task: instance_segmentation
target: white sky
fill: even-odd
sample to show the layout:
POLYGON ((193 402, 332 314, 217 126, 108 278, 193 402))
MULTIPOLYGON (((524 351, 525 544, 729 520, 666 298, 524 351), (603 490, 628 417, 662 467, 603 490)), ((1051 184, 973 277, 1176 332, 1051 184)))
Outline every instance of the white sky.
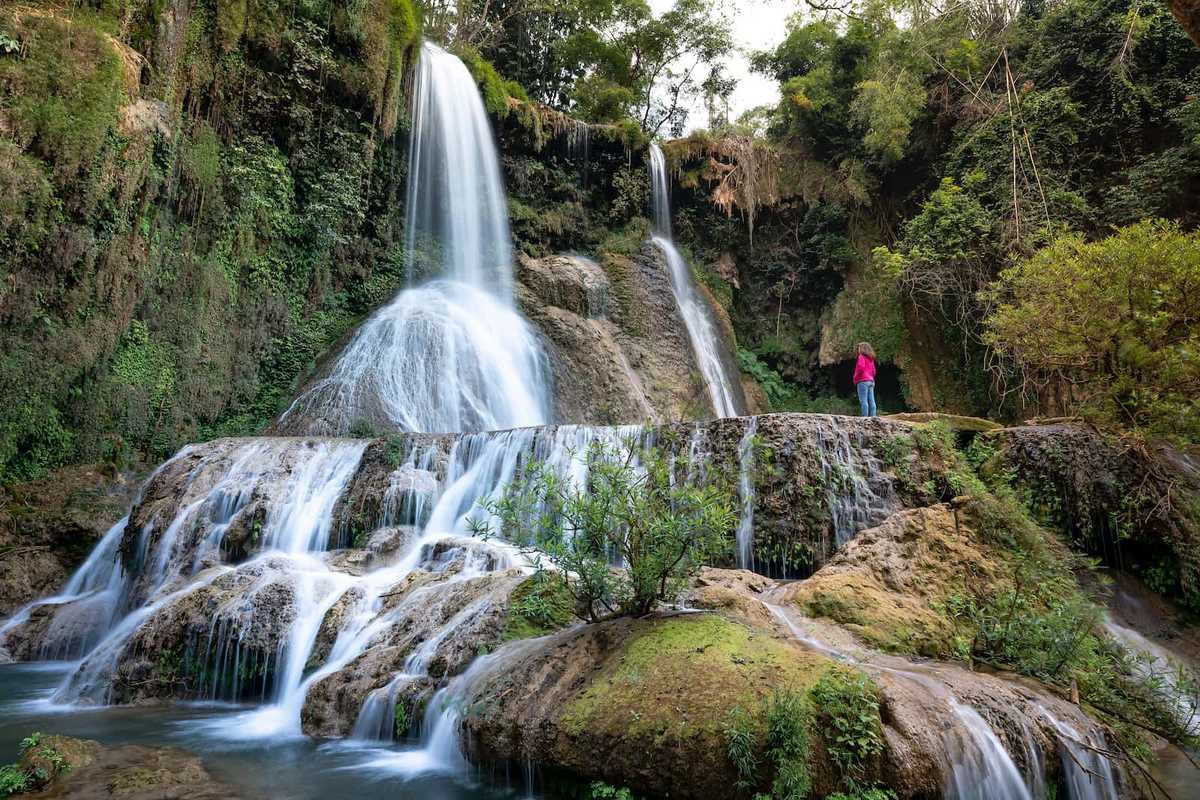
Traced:
MULTIPOLYGON (((739 81, 730 101, 730 118, 735 119, 744 111, 757 106, 776 103, 779 96, 777 83, 763 76, 751 73, 745 53, 775 48, 785 37, 787 19, 800 8, 799 0, 725 0, 726 11, 731 20, 734 41, 740 52, 727 61, 727 74, 739 81)), ((707 115, 702 103, 698 103, 688 118, 687 130, 707 126, 707 115)), ((674 6, 674 0, 649 0, 654 13, 659 14, 674 6)))

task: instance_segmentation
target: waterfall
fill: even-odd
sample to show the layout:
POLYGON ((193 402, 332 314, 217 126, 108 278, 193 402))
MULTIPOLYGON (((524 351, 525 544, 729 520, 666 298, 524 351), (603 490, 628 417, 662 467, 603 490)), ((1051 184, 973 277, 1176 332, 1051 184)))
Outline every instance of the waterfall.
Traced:
POLYGON ((112 626, 116 620, 127 578, 119 558, 120 543, 128 520, 127 515, 110 527, 83 563, 72 575, 58 594, 31 602, 18 610, 0 626, 0 642, 4 641, 8 632, 27 622, 37 608, 54 607, 54 615, 37 653, 40 659, 65 660, 78 658, 87 653, 112 626))
POLYGON ((753 554, 753 528, 755 493, 754 488, 754 447, 758 421, 758 417, 750 417, 738 447, 739 467, 739 497, 741 505, 739 522, 736 534, 736 561, 738 568, 754 570, 753 554))
POLYGON ((717 417, 739 416, 743 412, 738 385, 738 377, 727 365, 727 359, 723 356, 721 336, 712 312, 695 285, 689 267, 672 240, 668 185, 664 155, 656 144, 651 144, 649 157, 654 227, 653 243, 662 252, 667 263, 674 297, 687 331, 695 358, 705 383, 712 407, 717 417))
POLYGON ((406 247, 410 285, 365 321, 333 364, 282 415, 278 424, 283 431, 343 436, 359 421, 401 431, 450 432, 497 429, 545 424, 551 413, 546 358, 533 330, 515 308, 512 293, 512 255, 506 203, 495 145, 485 110, 471 74, 459 59, 427 41, 422 48, 414 85, 408 183, 406 247))
MULTIPOLYGON (((949 759, 949 769, 946 775, 945 796, 954 800, 1034 800, 1034 795, 1004 745, 988 723, 972 707, 960 701, 940 679, 935 668, 879 656, 865 662, 854 654, 824 641, 801 628, 783 606, 764 601, 767 608, 789 630, 793 637, 808 647, 830 658, 889 673, 912 685, 937 700, 953 718, 955 724, 942 728, 941 733, 949 759)), ((1040 788, 1043 782, 1041 775, 1030 775, 1029 784, 1040 788)))
POLYGON ((1038 707, 1044 717, 1057 732, 1062 767, 1067 790, 1067 797, 1071 800, 1115 800, 1119 797, 1111 761, 1105 754, 1108 750, 1108 744, 1098 732, 1092 729, 1083 734, 1073 726, 1057 717, 1044 707, 1038 707))

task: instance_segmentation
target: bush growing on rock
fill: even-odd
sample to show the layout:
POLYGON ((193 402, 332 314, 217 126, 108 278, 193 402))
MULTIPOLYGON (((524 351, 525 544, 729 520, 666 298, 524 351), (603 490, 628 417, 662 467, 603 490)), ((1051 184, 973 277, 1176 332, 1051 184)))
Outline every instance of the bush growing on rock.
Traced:
POLYGON ((500 532, 528 552, 540 572, 561 571, 579 617, 592 622, 611 616, 648 614, 660 602, 673 599, 703 564, 712 562, 727 552, 737 515, 732 483, 683 454, 672 459, 653 447, 620 446, 596 440, 585 453, 586 478, 579 483, 543 463, 530 463, 503 496, 485 505, 493 520, 472 519, 475 533, 486 536, 500 532))
POLYGON ((1087 242, 1079 235, 1063 235, 1025 262, 1005 271, 985 295, 995 308, 986 321, 986 341, 1020 370, 1026 385, 1044 393, 1047 388, 1062 387, 1065 410, 1083 412, 1103 423, 1156 435, 1174 436, 1190 442, 1200 441, 1200 420, 1196 399, 1200 384, 1200 332, 1194 322, 1200 310, 1200 233, 1183 233, 1177 223, 1148 220, 1119 230, 1115 235, 1097 242, 1087 242))

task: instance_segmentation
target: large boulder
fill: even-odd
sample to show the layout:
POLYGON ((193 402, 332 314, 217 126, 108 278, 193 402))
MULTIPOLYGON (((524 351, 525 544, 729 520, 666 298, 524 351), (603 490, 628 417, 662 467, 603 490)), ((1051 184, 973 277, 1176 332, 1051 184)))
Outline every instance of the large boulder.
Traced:
POLYGON ((992 583, 1007 566, 1004 558, 971 532, 967 518, 950 505, 900 511, 875 527, 862 531, 811 577, 790 587, 785 598, 809 616, 829 619, 850 630, 872 646, 881 650, 944 658, 951 655, 957 631, 950 618, 939 610, 956 594, 961 595, 992 583))
POLYGON ((606 424, 677 419, 694 415, 698 398, 705 398, 703 386, 696 383, 696 369, 687 332, 676 309, 666 268, 657 249, 648 245, 632 258, 606 255, 604 270, 594 261, 578 256, 552 256, 540 259, 520 258, 518 273, 518 297, 523 312, 542 334, 552 366, 556 419, 584 424, 606 424))

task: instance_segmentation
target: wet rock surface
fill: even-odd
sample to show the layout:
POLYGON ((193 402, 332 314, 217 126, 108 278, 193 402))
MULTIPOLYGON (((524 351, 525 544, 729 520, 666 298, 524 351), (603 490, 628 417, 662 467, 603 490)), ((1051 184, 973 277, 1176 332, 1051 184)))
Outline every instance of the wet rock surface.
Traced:
POLYGON ((552 256, 541 259, 521 258, 518 273, 518 294, 523 311, 545 338, 553 373, 556 418, 586 424, 610 424, 635 421, 657 421, 684 418, 694 408, 710 414, 704 388, 694 380, 697 369, 684 324, 676 308, 666 268, 660 253, 649 244, 632 258, 609 257, 608 268, 618 277, 614 280, 595 262, 579 256, 552 256))
POLYGON ((19 766, 24 769, 47 768, 42 753, 50 751, 62 759, 60 768, 48 768, 52 779, 42 788, 21 796, 41 800, 64 799, 81 800, 107 800, 112 797, 128 800, 236 800, 246 796, 212 777, 198 756, 180 748, 135 745, 103 746, 99 742, 56 736, 46 736, 22 758, 19 766))
POLYGON ((1059 422, 1007 428, 984 435, 999 451, 998 465, 1014 470, 1018 482, 1030 492, 1045 524, 1063 533, 1078 548, 1101 557, 1109 566, 1136 573, 1161 572, 1164 592, 1193 611, 1200 609, 1200 512, 1194 500, 1200 496, 1200 454, 1115 438, 1081 423, 1059 422))

